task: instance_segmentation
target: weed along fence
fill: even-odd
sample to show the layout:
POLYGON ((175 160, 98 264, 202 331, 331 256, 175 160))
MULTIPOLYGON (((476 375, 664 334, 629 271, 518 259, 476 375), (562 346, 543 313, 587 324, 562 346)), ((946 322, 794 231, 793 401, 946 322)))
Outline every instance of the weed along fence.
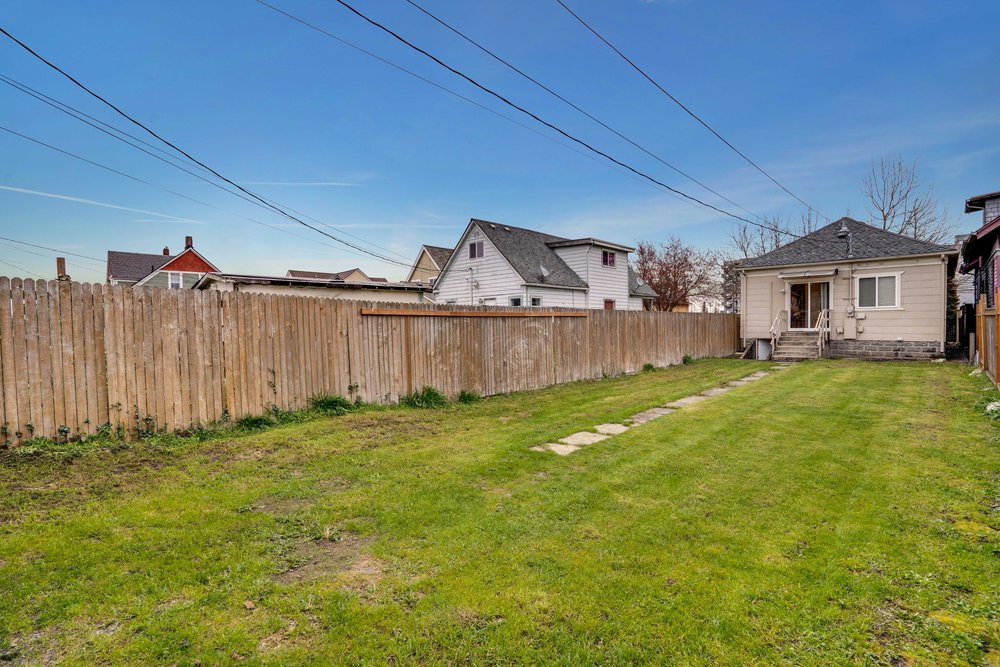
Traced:
POLYGON ((463 390, 489 395, 638 371, 647 363, 662 366, 679 363, 683 357, 726 356, 738 348, 738 321, 735 315, 526 309, 384 304, 323 298, 222 292, 141 288, 0 278, 0 440, 16 443, 34 436, 64 438, 120 427, 131 434, 158 429, 176 430, 221 419, 264 413, 273 406, 286 410, 305 408, 313 395, 332 394, 368 401, 391 402, 426 385, 453 397, 463 390))

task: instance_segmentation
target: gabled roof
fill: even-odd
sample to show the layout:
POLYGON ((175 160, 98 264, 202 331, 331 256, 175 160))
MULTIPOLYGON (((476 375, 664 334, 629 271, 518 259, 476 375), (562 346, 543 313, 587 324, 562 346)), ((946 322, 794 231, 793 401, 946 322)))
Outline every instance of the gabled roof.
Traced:
POLYGON ((527 284, 587 289, 588 284, 568 266, 548 244, 568 240, 563 238, 522 228, 476 219, 472 219, 471 224, 479 228, 527 284))
POLYGON ((644 282, 634 270, 629 265, 628 269, 629 291, 630 296, 654 298, 659 295, 648 284, 644 282))
POLYGON ((369 280, 381 280, 376 278, 369 278, 363 271, 358 268, 353 268, 345 271, 335 272, 323 272, 289 269, 286 274, 286 277, 313 279, 322 280, 344 280, 353 273, 359 272, 369 280))
POLYGON ((422 247, 439 270, 445 266, 450 258, 454 250, 453 248, 438 247, 438 246, 423 245, 422 247))
POLYGON ((883 230, 853 219, 845 217, 818 229, 807 235, 764 255, 742 262, 738 268, 744 269, 818 263, 834 261, 860 260, 933 254, 955 254, 955 248, 919 240, 883 230), (848 241, 837 237, 842 225, 846 225, 851 235, 851 257, 848 257, 848 241))
POLYGON ((996 198, 1000 198, 1000 191, 999 191, 971 197, 965 201, 965 213, 970 213, 976 211, 980 211, 984 209, 985 201, 996 198))
POLYGON ((107 255, 107 278, 124 281, 138 281, 160 268, 176 257, 172 255, 126 252, 108 250, 107 255))

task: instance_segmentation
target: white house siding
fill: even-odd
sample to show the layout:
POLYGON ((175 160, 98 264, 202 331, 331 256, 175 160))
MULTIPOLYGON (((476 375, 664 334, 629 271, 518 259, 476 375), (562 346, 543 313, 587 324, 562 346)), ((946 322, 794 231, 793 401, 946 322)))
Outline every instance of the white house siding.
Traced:
POLYGON ((815 277, 815 281, 830 280, 831 338, 835 340, 852 339, 852 327, 857 326, 857 341, 935 341, 942 344, 945 340, 945 324, 947 264, 940 255, 916 258, 905 258, 798 266, 776 267, 747 270, 743 279, 743 311, 741 319, 744 338, 769 338, 772 323, 780 311, 787 311, 787 281, 778 277, 779 272, 790 273, 808 270, 817 273, 839 269, 838 275, 831 277, 815 277), (857 296, 852 277, 852 266, 854 278, 900 272, 900 303, 897 309, 857 309, 858 318, 847 318, 847 310, 852 301, 857 308, 857 296))
POLYGON ((435 301, 440 304, 451 302, 461 305, 479 305, 481 299, 490 305, 508 305, 510 296, 524 296, 524 282, 485 235, 473 225, 457 246, 448 272, 440 277, 435 284, 435 301), (469 259, 468 244, 473 241, 484 241, 484 256, 476 259, 469 259), (472 276, 479 284, 478 289, 470 284, 470 268, 472 268, 472 276))
POLYGON ((581 277, 589 286, 585 308, 603 309, 605 299, 615 300, 615 308, 623 310, 642 310, 642 300, 630 298, 628 288, 628 253, 618 250, 592 245, 557 247, 555 251, 577 275, 581 277), (616 253, 615 268, 603 266, 602 251, 606 249, 616 253))
POLYGON ((526 307, 531 305, 530 297, 542 297, 541 307, 549 307, 586 308, 586 292, 582 290, 561 289, 530 286, 526 288, 527 292, 527 298, 523 303, 526 307))

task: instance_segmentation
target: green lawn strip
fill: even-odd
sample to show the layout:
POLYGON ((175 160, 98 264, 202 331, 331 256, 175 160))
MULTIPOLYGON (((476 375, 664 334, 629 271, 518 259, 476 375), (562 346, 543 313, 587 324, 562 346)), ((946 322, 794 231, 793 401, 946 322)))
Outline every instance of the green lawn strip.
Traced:
POLYGON ((85 456, 68 464, 20 461, 0 472, 28 518, 0 526, 0 629, 27 649, 78 664, 202 661, 206 664, 386 661, 451 662, 766 664, 888 663, 899 658, 927 664, 974 664, 1000 643, 997 631, 1000 560, 996 556, 997 449, 993 426, 972 408, 983 386, 952 364, 803 363, 563 457, 527 451, 526 447, 706 389, 761 367, 733 361, 706 361, 633 377, 575 384, 435 410, 394 410, 306 422, 228 441, 182 444, 164 452, 163 461, 142 446, 109 455, 85 456), (273 579, 317 536, 361 543, 362 565, 292 580, 273 579))

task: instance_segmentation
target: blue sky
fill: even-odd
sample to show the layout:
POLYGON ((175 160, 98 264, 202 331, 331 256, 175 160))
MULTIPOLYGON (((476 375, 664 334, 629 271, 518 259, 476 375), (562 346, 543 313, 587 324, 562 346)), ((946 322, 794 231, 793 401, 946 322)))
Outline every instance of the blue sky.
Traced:
MULTIPOLYGON (((289 20, 250 0, 199 2, 58 2, 6 0, 0 25, 187 151, 261 194, 410 260, 421 244, 451 245, 472 216, 569 236, 591 235, 626 243, 677 236, 700 248, 725 246, 730 221, 665 194, 621 169, 570 148, 567 143, 326 0, 273 0, 274 4, 539 131, 540 135, 465 102, 289 20)), ((961 213, 965 197, 1000 189, 1000 42, 986 37, 983 26, 1000 25, 1000 4, 993 2, 705 2, 693 0, 567 0, 569 4, 689 106, 790 188, 832 218, 847 214, 865 218, 859 184, 871 160, 896 155, 916 161, 961 232, 976 227, 976 217, 961 213)), ((185 234, 224 271, 282 275, 286 269, 340 270, 358 265, 371 274, 402 278, 406 269, 351 252, 273 213, 263 211, 162 164, 0 83, 0 125, 209 204, 210 208, 87 165, 0 131, 0 235, 100 258, 108 249, 157 252, 164 244, 178 250, 185 234), (248 217, 280 228, 276 231, 247 221, 248 217)), ((425 6, 618 130, 752 211, 797 220, 803 208, 718 142, 588 33, 552 0, 421 0, 425 6)), ((357 6, 435 54, 553 122, 669 184, 729 208, 441 28, 402 0, 355 1, 357 6)), ((123 129, 126 123, 5 39, 0 45, 0 72, 123 129)), ((53 275, 53 253, 0 241, 0 274, 53 275)), ((69 258, 74 279, 102 280, 102 264, 69 258)))

